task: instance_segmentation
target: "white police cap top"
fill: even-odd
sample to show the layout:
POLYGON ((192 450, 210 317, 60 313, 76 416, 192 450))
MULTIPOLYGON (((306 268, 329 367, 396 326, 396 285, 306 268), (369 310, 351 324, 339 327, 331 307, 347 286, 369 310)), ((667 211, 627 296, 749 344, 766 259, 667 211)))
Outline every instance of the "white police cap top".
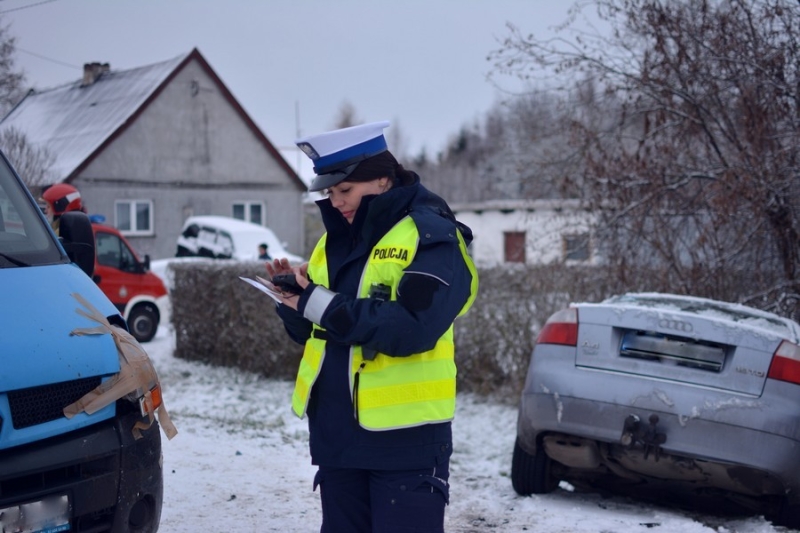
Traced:
POLYGON ((319 175, 338 171, 351 166, 370 157, 380 154, 388 149, 382 130, 390 125, 390 121, 380 121, 341 129, 305 137, 295 141, 296 145, 313 161, 315 173, 319 175))

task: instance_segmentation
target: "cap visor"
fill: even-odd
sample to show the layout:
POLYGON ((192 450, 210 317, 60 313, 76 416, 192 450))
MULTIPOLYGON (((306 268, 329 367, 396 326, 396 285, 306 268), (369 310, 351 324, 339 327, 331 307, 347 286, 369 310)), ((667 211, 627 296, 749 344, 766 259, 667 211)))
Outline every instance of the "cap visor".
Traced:
POLYGON ((333 186, 345 180, 355 169, 358 165, 358 163, 353 164, 338 170, 316 176, 312 181, 309 191, 314 192, 318 192, 333 186))

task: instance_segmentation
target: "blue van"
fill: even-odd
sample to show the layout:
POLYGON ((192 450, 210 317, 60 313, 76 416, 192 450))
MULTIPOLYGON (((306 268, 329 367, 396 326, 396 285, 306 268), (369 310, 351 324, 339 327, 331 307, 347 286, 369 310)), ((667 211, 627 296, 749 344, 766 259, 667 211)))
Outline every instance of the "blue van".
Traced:
POLYGON ((62 215, 57 239, 37 204, 4 155, 0 153, 0 531, 51 532, 157 532, 160 519, 163 489, 162 454, 158 422, 147 425, 139 398, 123 397, 87 414, 82 412, 67 419, 63 410, 106 381, 113 379, 121 369, 119 355, 112 335, 72 335, 73 331, 98 325, 75 311, 81 306, 73 294, 77 294, 102 313, 111 324, 126 328, 124 319, 91 278, 94 262, 94 238, 90 221, 84 213, 72 212, 62 215), (135 439, 132 427, 145 427, 135 439))

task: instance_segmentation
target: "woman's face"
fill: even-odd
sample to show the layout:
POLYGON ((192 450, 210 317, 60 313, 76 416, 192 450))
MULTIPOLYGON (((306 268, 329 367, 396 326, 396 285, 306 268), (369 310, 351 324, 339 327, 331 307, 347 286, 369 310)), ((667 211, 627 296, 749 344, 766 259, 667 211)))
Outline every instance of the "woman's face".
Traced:
POLYGON ((326 190, 327 195, 330 200, 333 207, 340 211, 348 223, 352 223, 363 196, 380 194, 388 190, 389 186, 387 177, 377 178, 377 179, 365 182, 350 182, 344 181, 331 187, 326 190))

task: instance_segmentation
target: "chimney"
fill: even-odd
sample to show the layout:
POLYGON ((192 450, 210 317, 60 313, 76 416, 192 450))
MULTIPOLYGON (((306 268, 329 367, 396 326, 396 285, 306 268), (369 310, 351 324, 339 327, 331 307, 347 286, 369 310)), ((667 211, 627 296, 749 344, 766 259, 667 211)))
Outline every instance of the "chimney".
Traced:
POLYGON ((110 71, 110 67, 109 63, 102 63, 94 62, 92 63, 84 63, 84 69, 83 80, 81 86, 84 87, 91 85, 101 77, 101 75, 110 71))

